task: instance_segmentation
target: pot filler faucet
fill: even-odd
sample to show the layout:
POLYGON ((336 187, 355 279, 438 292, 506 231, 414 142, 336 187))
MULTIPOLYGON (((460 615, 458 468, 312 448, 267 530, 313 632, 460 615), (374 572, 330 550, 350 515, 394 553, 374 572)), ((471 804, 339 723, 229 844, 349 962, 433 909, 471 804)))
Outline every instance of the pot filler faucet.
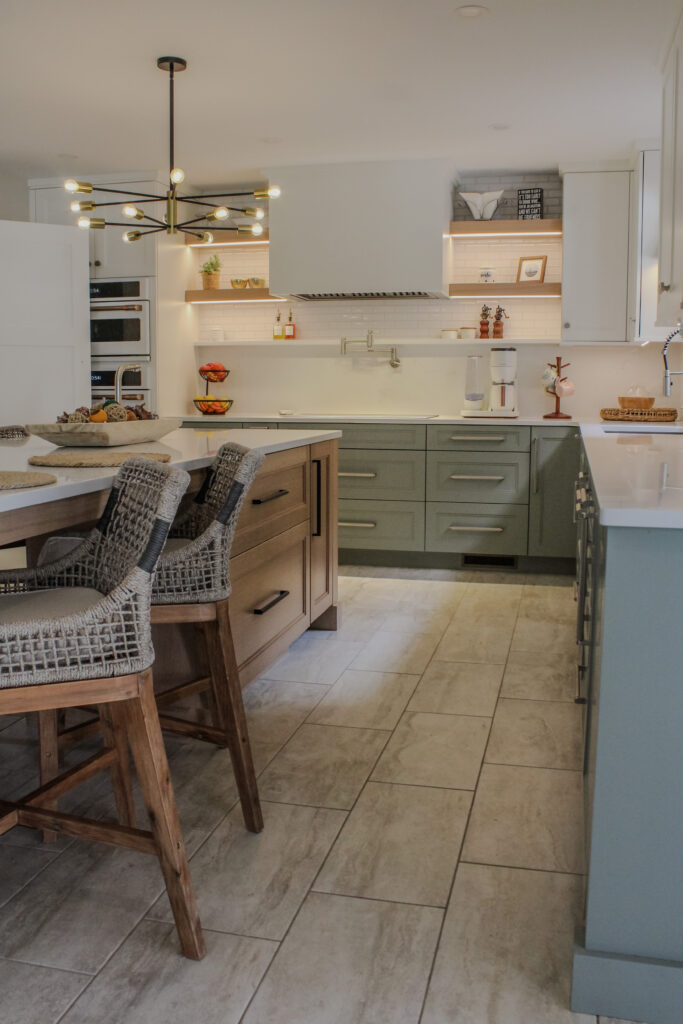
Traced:
POLYGON ((671 342, 677 335, 682 333, 682 327, 680 319, 676 328, 667 338, 662 350, 662 355, 664 363, 664 396, 671 396, 672 377, 680 375, 683 375, 683 371, 671 371, 669 367, 668 358, 668 349, 671 342))
POLYGON ((365 339, 358 340, 343 338, 341 340, 341 356, 348 355, 347 348, 350 345, 363 345, 367 348, 365 353, 355 353, 358 354, 389 354, 389 365, 393 368, 398 368, 400 364, 396 345, 374 348, 374 332, 369 330, 365 339))
POLYGON ((140 364, 122 364, 117 367, 115 375, 114 390, 114 400, 121 405, 122 397, 122 382, 124 373, 129 370, 137 371, 142 369, 141 368, 140 364))

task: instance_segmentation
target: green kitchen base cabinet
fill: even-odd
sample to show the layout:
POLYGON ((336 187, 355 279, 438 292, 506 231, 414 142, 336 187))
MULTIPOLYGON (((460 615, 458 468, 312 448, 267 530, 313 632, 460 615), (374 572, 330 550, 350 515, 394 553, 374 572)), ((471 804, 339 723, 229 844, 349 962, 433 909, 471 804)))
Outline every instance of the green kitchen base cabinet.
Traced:
POLYGON ((529 458, 527 453, 503 452, 496 453, 484 452, 452 452, 430 451, 427 455, 427 499, 432 501, 475 502, 510 504, 527 504, 529 489, 529 458))
POLYGON ((339 452, 339 498, 378 499, 404 501, 424 501, 425 487, 425 453, 418 451, 355 449, 346 448, 339 452))
POLYGON ((384 450, 391 449, 425 451, 427 426, 415 424, 368 423, 320 422, 307 422, 303 421, 289 422, 281 421, 279 425, 280 429, 309 429, 318 430, 325 429, 342 431, 342 437, 339 441, 339 448, 368 448, 384 450))
POLYGON ((340 499, 338 505, 339 526, 338 535, 340 548, 395 551, 425 551, 425 505, 423 501, 380 501, 340 499))
POLYGON ((470 553, 490 555, 526 555, 527 546, 528 514, 526 505, 504 505, 460 502, 452 503, 428 501, 426 505, 426 551, 470 553))
POLYGON ((529 500, 529 538, 528 553, 532 556, 559 557, 571 558, 575 556, 576 544, 576 526, 573 520, 574 498, 574 485, 579 472, 580 438, 578 427, 533 427, 531 433, 531 480, 529 500))

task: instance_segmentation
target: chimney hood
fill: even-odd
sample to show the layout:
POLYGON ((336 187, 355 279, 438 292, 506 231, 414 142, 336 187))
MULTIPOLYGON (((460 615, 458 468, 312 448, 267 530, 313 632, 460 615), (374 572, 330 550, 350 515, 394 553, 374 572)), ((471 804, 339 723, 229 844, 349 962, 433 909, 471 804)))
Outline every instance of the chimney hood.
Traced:
POLYGON ((270 204, 269 221, 270 247, 270 289, 273 294, 309 300, 379 298, 426 298, 447 296, 443 235, 448 231, 451 209, 451 186, 454 175, 450 164, 442 160, 406 160, 268 168, 268 179, 282 187, 282 196, 270 204))

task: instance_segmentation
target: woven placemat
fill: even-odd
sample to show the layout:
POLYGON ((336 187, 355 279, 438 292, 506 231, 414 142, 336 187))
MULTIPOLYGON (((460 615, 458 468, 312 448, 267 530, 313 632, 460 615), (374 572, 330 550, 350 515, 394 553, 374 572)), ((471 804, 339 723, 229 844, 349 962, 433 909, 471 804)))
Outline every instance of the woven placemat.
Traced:
POLYGON ((614 408, 604 408, 600 410, 600 415, 603 420, 626 422, 630 421, 643 422, 672 422, 676 421, 678 414, 675 408, 660 407, 647 410, 641 410, 614 408))
POLYGON ((0 490, 6 490, 41 486, 56 483, 57 479, 54 475, 46 473, 23 471, 0 471, 0 490))
POLYGON ((111 452, 111 453, 99 451, 79 453, 61 450, 50 454, 33 456, 28 459, 30 464, 35 465, 68 468, 115 467, 121 465, 129 458, 133 456, 147 458, 159 462, 170 462, 170 455, 166 453, 155 453, 132 451, 111 452))

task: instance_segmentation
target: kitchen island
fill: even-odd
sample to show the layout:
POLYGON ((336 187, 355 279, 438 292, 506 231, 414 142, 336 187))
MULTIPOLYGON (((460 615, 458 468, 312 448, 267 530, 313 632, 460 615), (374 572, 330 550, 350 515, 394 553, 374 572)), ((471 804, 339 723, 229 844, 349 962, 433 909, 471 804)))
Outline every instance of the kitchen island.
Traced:
MULTIPOLYGON (((172 431, 161 441, 138 446, 141 451, 167 453, 172 464, 190 471, 191 482, 188 494, 197 489, 217 449, 228 440, 262 452, 266 457, 240 515, 232 548, 231 573, 234 588, 229 605, 242 686, 264 671, 309 626, 335 629, 337 612, 337 462, 338 430, 286 431, 250 430, 172 431), (275 594, 279 597, 266 614, 253 615, 275 594)), ((57 478, 55 484, 0 493, 0 546, 25 540, 29 560, 35 559, 47 536, 95 522, 101 514, 117 470, 88 468, 44 469, 57 478)), ((27 458, 57 450, 52 445, 33 436, 24 442, 0 441, 0 467, 4 470, 32 470, 27 458)), ((179 651, 162 668, 181 672, 192 666, 192 650, 187 636, 179 638, 179 651), (180 648, 187 654, 184 666, 180 648)), ((124 448, 135 456, 136 444, 124 448)), ((164 655, 170 647, 164 642, 164 655)))
POLYGON ((678 427, 643 434, 616 425, 582 428, 584 453, 577 493, 579 540, 577 641, 579 698, 584 708, 584 777, 587 871, 585 919, 574 953, 572 1008, 577 1012, 658 1024, 679 1024, 683 1018, 683 587, 683 435, 678 427))

